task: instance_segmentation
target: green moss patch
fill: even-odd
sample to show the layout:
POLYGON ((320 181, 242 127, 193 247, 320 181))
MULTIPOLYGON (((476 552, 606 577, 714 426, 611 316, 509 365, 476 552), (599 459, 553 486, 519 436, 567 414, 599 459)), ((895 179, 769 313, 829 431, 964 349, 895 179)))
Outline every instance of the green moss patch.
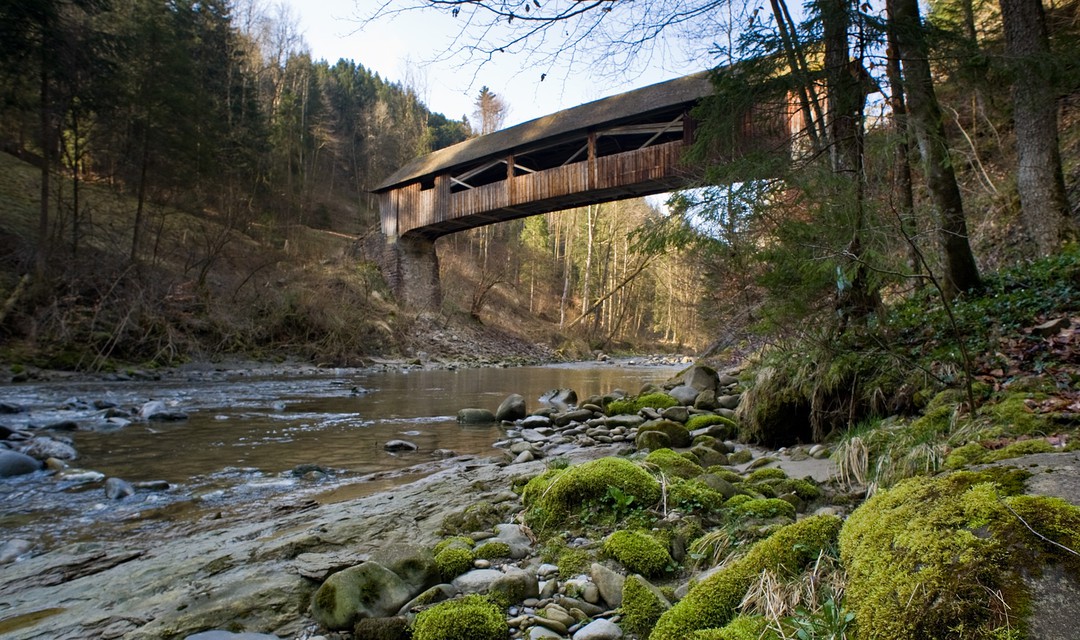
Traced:
POLYGON ((625 495, 634 497, 634 505, 647 506, 654 504, 660 498, 660 486, 658 481, 640 466, 623 458, 608 457, 587 462, 562 470, 550 471, 530 481, 526 486, 522 495, 530 526, 541 529, 559 524, 575 513, 580 513, 583 509, 595 511, 598 507, 611 509, 604 501, 609 495, 609 487, 616 487, 625 495))
POLYGON ((777 498, 763 498, 743 501, 735 505, 732 510, 734 515, 741 519, 751 518, 765 520, 780 517, 795 519, 795 507, 788 502, 777 498))
POLYGON ((665 546, 651 536, 643 532, 635 531, 616 531, 605 539, 603 545, 604 552, 619 561, 631 571, 647 576, 654 576, 663 573, 673 562, 665 546))
POLYGON ((1020 440, 999 449, 989 449, 978 443, 969 443, 950 452, 942 465, 948 469, 960 469, 971 465, 982 464, 1015 458, 1025 455, 1041 453, 1050 453, 1057 450, 1045 439, 1020 440))
POLYGON ((501 609, 483 597, 472 595, 460 599, 440 603, 420 613, 417 617, 413 627, 413 640, 505 640, 509 633, 509 629, 501 609))
POLYGON ((686 428, 692 431, 715 425, 720 425, 728 428, 728 435, 724 437, 734 437, 738 430, 738 426, 732 419, 716 414, 693 415, 686 423, 686 428))
POLYGON ((435 555, 435 564, 442 578, 448 581, 459 575, 469 570, 473 565, 475 557, 471 550, 459 547, 448 547, 435 555))
POLYGON ((690 433, 685 426, 676 422, 667 420, 656 420, 642 424, 639 428, 636 443, 639 448, 648 448, 644 443, 644 438, 650 434, 656 432, 660 433, 667 437, 669 446, 682 448, 690 446, 692 442, 690 433))
POLYGON ((726 498, 723 494, 696 480, 685 480, 673 479, 670 483, 668 489, 669 504, 689 512, 703 511, 707 513, 721 510, 725 504, 726 498))
POLYGON ((647 638, 660 616, 672 607, 669 600, 654 586, 642 577, 635 574, 626 577, 623 586, 621 612, 623 617, 622 626, 627 630, 642 638, 647 638))
POLYGON ((842 523, 839 519, 831 516, 814 516, 781 528, 764 540, 754 545, 746 555, 730 563, 724 569, 695 585, 686 597, 660 618, 650 636, 650 640, 686 640, 695 631, 723 627, 731 621, 739 604, 753 582, 764 569, 775 571, 782 578, 798 575, 809 563, 815 560, 821 550, 831 548, 842 523))
POLYGON ((689 459, 669 449, 658 449, 650 453, 644 460, 646 465, 654 465, 662 472, 667 475, 687 479, 701 475, 705 471, 702 467, 689 459))
POLYGON ((768 638, 776 637, 775 634, 766 635, 768 628, 768 620, 762 616, 754 615, 738 615, 727 625, 718 629, 709 629, 695 632, 691 640, 761 640, 768 638))
POLYGON ((663 409, 679 405, 678 401, 670 395, 660 392, 654 392, 640 395, 635 397, 616 400, 609 403, 605 410, 607 415, 635 414, 644 408, 663 409))
POLYGON ((476 548, 474 554, 476 558, 490 559, 495 558, 506 558, 511 556, 511 550, 509 545, 503 542, 488 542, 481 545, 476 548))
POLYGON ((1057 499, 1020 496, 1001 498, 998 486, 982 473, 959 472, 944 476, 911 479, 871 498, 849 517, 840 536, 840 557, 848 574, 847 601, 856 618, 860 636, 901 640, 1005 637, 1007 620, 988 605, 991 593, 1010 611, 1009 623, 1016 628, 1027 608, 1027 598, 1021 577, 1022 572, 1038 572, 1040 565, 1050 561, 1076 561, 1035 537, 1009 509, 1021 514, 1035 529, 1071 549, 1080 546, 1080 510, 1057 499))

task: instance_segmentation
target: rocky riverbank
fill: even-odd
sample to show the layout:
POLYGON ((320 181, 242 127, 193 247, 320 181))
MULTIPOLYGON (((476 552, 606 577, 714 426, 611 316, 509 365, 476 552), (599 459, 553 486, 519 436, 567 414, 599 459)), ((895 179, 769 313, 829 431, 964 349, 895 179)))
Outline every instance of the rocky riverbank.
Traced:
MULTIPOLYGON (((837 481, 834 463, 820 444, 766 452, 735 440, 740 381, 699 366, 665 385, 583 399, 559 389, 537 408, 512 395, 497 410, 463 409, 460 421, 504 419, 508 434, 492 457, 456 458, 427 463, 414 471, 428 476, 402 487, 356 499, 292 500, 252 506, 241 520, 216 520, 212 514, 190 525, 189 533, 164 540, 135 535, 124 541, 72 545, 6 565, 0 578, 0 634, 13 639, 94 638, 224 640, 229 638, 358 639, 503 639, 726 638, 765 634, 772 619, 760 614, 769 606, 817 607, 805 624, 825 624, 828 601, 834 626, 883 623, 871 611, 888 609, 866 588, 874 584, 905 584, 908 569, 894 544, 896 533, 874 534, 874 521, 900 527, 932 559, 966 511, 974 508, 991 541, 1009 535, 1008 547, 974 548, 974 562, 996 553, 998 567, 971 576, 1009 599, 1014 589, 1033 594, 1032 638, 1068 638, 1075 621, 1048 603, 1076 594, 1075 572, 1061 558, 1009 521, 1010 512, 1067 547, 1080 541, 1080 510, 1065 503, 1022 495, 1024 486, 1080 503, 1069 479, 1080 466, 1076 453, 1044 454, 1024 471, 964 471, 930 480, 916 479, 863 504, 866 488, 837 481), (1022 581, 1010 566, 1025 566, 1022 581)), ((939 599, 967 620, 990 625, 979 597, 967 610, 968 590, 926 581, 926 618, 935 624, 939 599)))

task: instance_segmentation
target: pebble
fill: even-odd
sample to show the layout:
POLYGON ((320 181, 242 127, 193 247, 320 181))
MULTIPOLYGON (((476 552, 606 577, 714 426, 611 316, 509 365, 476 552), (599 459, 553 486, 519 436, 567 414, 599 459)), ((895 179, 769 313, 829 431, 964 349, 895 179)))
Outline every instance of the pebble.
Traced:
POLYGON ((573 640, 615 640, 623 637, 623 633, 620 627, 611 621, 604 619, 597 619, 577 631, 573 636, 573 640))

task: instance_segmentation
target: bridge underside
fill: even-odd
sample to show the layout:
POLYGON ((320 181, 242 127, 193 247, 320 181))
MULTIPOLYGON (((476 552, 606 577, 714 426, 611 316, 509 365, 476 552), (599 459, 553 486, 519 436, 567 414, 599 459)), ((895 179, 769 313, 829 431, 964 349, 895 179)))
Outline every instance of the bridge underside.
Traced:
MULTIPOLYGON (((694 136, 694 123, 688 114, 695 103, 712 90, 705 76, 692 76, 592 103, 434 152, 397 171, 378 191, 383 235, 392 243, 384 269, 398 298, 413 307, 430 308, 440 300, 434 241, 441 236, 494 223, 587 205, 666 192, 698 184, 693 171, 681 161, 694 136)), ((738 148, 725 151, 728 156, 748 150, 785 150, 792 124, 788 110, 748 114, 734 139, 738 148)))

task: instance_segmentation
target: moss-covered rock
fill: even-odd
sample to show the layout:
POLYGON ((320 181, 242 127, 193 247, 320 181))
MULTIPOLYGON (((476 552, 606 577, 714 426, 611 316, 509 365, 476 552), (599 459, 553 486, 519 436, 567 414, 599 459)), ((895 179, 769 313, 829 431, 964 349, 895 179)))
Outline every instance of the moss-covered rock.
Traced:
POLYGON ((333 574, 323 583, 313 596, 311 604, 311 615, 324 627, 334 630, 351 630, 358 618, 365 617, 385 617, 395 615, 399 609, 413 597, 414 591, 396 574, 376 562, 366 562, 333 574))
POLYGON ((1006 624, 1023 629, 1022 617, 1029 609, 1029 599, 1022 576, 1036 573, 1047 563, 1065 564, 1073 576, 1079 576, 1076 558, 1034 536, 1015 514, 1050 539, 1074 549, 1080 547, 1080 509, 1054 498, 1022 496, 1000 498, 1001 486, 987 480, 995 476, 984 473, 958 472, 941 477, 911 479, 873 497, 849 516, 840 537, 840 556, 848 574, 847 603, 856 616, 860 636, 893 640, 984 638, 1014 637, 1006 634, 1006 624), (1008 610, 1008 622, 1001 613, 1008 610))
POLYGON ((511 554, 510 546, 504 542, 496 541, 487 542, 475 548, 474 553, 476 558, 488 559, 497 558, 508 558, 511 554))
POLYGON ((814 516, 781 528, 765 539, 754 545, 746 555, 732 562, 724 569, 703 580, 692 588, 686 597, 660 618, 650 636, 650 640, 686 640, 694 631, 722 627, 728 624, 734 616, 735 610, 755 578, 765 569, 776 571, 782 577, 790 577, 801 572, 806 565, 816 559, 820 551, 833 545, 841 524, 840 519, 829 516, 814 516))
POLYGON ((671 608, 670 602, 659 589, 643 577, 635 573, 626 578, 623 584, 621 612, 623 616, 622 624, 626 629, 642 638, 647 638, 653 627, 662 614, 671 608))
POLYGON ((640 450, 656 451, 655 450, 670 448, 671 444, 671 440, 666 433, 656 430, 648 430, 643 432, 639 432, 635 440, 635 447, 640 450))
POLYGON ((786 479, 788 476, 782 469, 774 467, 756 469, 746 477, 746 482, 756 482, 775 479, 779 480, 786 479))
POLYGON ((451 548, 471 549, 475 545, 474 540, 466 536, 452 536, 442 540, 435 545, 432 552, 436 556, 446 549, 451 548))
POLYGON ((665 546, 648 534, 640 531, 616 531, 605 539, 603 545, 604 552, 619 561, 631 571, 648 576, 655 576, 661 574, 673 562, 665 546))
POLYGON ((472 550, 453 546, 444 549, 435 555, 435 563, 442 578, 448 581, 461 574, 467 571, 472 567, 475 557, 472 550))
POLYGON ((702 511, 706 513, 719 511, 725 506, 726 496, 722 493, 712 488, 707 484, 698 480, 682 480, 675 478, 669 482, 668 493, 669 504, 689 512, 697 512, 702 511))
POLYGON ((704 470, 701 466, 670 449, 658 449, 649 454, 643 462, 647 465, 653 465, 666 475, 687 479, 695 477, 702 474, 704 470))
POLYGON ((490 530, 494 525, 505 521, 506 509, 486 501, 479 501, 461 510, 445 516, 442 522, 441 533, 445 535, 468 533, 479 531, 490 530))
POLYGON ((560 578, 566 580, 583 573, 590 567, 594 559, 592 554, 587 550, 580 548, 563 548, 556 557, 555 563, 558 568, 560 578))
POLYGON ((685 426, 676 422, 668 420, 655 420, 644 423, 638 428, 638 435, 635 444, 639 448, 643 448, 639 442, 643 434, 655 431, 661 432, 668 437, 671 447, 681 448, 690 446, 692 442, 692 438, 685 426))
POLYGON ((793 493, 802 500, 808 502, 816 499, 821 496, 821 489, 813 481, 806 479, 787 478, 785 479, 769 482, 777 496, 793 493))
POLYGON ((971 443, 955 449, 948 454, 942 466, 948 469, 961 469, 971 465, 982 464, 1019 457, 1025 455, 1040 453, 1052 453, 1055 449, 1048 441, 1041 439, 1021 440, 999 449, 987 449, 979 443, 971 443))
POLYGON ((774 633, 769 632, 767 619, 758 615, 739 615, 728 624, 721 628, 698 631, 692 636, 692 640, 769 640, 776 637, 774 633))
POLYGON ((643 408, 664 409, 679 405, 678 401, 670 395, 661 391, 644 392, 636 397, 619 399, 609 403, 605 408, 605 413, 609 415, 636 414, 643 408))
POLYGON ((728 458, 726 454, 712 447, 704 445, 695 445, 690 449, 689 453, 693 455, 702 467, 716 466, 723 465, 728 463, 728 458))
POLYGON ((729 463, 735 465, 749 463, 753 458, 753 453, 748 449, 743 448, 729 455, 729 463))
POLYGON ((762 498, 742 501, 734 506, 732 510, 735 516, 741 519, 751 518, 759 520, 770 520, 774 518, 785 518, 794 519, 796 514, 794 506, 788 502, 778 498, 762 498))
POLYGON ((500 608, 483 597, 474 595, 455 600, 440 603, 420 613, 417 617, 413 627, 413 640, 504 640, 510 632, 504 616, 500 608))
POLYGON ((687 421, 686 426, 689 430, 693 431, 707 427, 717 425, 725 428, 721 430, 710 431, 710 435, 720 438, 733 438, 737 433, 738 427, 734 420, 717 414, 703 414, 693 416, 687 421))
POLYGON ((994 422, 1002 427, 1005 433, 1012 435, 1030 435, 1049 432, 1053 429, 1046 414, 1033 413, 1028 406, 1028 401, 1045 399, 1044 395, 1040 394, 1018 393, 1009 393, 995 402, 984 405, 981 413, 989 416, 994 422))
POLYGON ((733 484, 738 484, 744 481, 744 477, 733 470, 720 466, 706 468, 706 473, 715 475, 733 484))
POLYGON ((587 462, 562 470, 550 471, 530 481, 524 489, 522 496, 530 525, 536 527, 553 526, 562 522, 572 514, 583 509, 596 509, 608 495, 609 487, 614 487, 635 498, 635 505, 647 506, 655 503, 660 498, 660 486, 658 481, 640 466, 623 458, 608 457, 587 462))

